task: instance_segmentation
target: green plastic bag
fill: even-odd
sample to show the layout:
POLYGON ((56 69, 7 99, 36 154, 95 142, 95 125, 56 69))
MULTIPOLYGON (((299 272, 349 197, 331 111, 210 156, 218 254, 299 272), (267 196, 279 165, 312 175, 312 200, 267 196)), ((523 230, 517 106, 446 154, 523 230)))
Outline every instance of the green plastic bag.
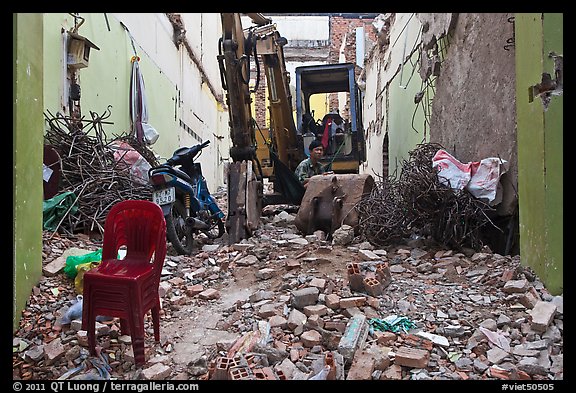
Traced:
POLYGON ((76 276, 78 271, 77 269, 77 265, 93 262, 101 261, 102 257, 102 248, 95 251, 87 254, 75 256, 68 256, 66 259, 66 264, 64 268, 64 273, 70 278, 74 279, 76 276))
POLYGON ((78 209, 78 206, 74 204, 77 198, 73 192, 65 192, 43 202, 43 229, 48 230, 55 231, 60 221, 67 213, 72 215, 76 213, 78 209))

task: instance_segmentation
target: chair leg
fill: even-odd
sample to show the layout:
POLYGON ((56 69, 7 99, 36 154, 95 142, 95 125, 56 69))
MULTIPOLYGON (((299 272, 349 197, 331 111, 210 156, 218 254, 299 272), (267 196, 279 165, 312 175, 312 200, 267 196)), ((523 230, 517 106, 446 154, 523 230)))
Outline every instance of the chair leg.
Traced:
MULTIPOLYGON (((88 338, 88 346, 90 354, 94 356, 96 355, 96 347, 95 316, 91 312, 88 317, 86 329, 88 338)), ((83 323, 84 325, 84 320, 83 323)))
POLYGON ((133 354, 134 354, 134 361, 137 366, 141 366, 145 364, 144 337, 144 326, 142 314, 137 312, 138 311, 135 306, 129 313, 130 317, 129 323, 133 354))
POLYGON ((134 358, 136 366, 141 366, 145 364, 146 360, 145 361, 144 339, 143 337, 132 337, 132 349, 133 347, 134 358))
POLYGON ((95 327, 95 316, 93 312, 94 307, 92 305, 91 298, 92 294, 91 292, 92 288, 89 282, 85 282, 84 285, 82 311, 82 330, 85 330, 87 332, 88 344, 88 348, 91 355, 96 355, 96 351, 95 348, 96 344, 95 327))
POLYGON ((157 306, 152 307, 151 312, 153 324, 154 334, 155 341, 158 342, 160 341, 160 337, 159 320, 160 320, 159 315, 159 309, 160 309, 159 305, 155 305, 157 306))
POLYGON ((126 335, 130 335, 130 326, 129 321, 123 318, 120 318, 120 326, 121 334, 126 335))
POLYGON ((88 331, 89 319, 91 312, 91 287, 89 283, 90 282, 86 282, 82 285, 84 285, 83 295, 82 314, 82 330, 88 331))

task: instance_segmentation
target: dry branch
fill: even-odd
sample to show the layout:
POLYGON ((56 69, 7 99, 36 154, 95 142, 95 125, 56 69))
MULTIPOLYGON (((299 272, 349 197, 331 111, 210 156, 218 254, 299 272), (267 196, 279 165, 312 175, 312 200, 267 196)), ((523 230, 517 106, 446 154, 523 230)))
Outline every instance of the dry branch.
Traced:
POLYGON ((114 142, 119 141, 128 143, 146 159, 150 165, 156 165, 157 161, 152 151, 128 135, 114 137, 109 142, 102 124, 113 124, 104 120, 110 116, 109 109, 101 117, 91 111, 91 120, 82 119, 76 120, 60 115, 54 116, 49 112, 44 114, 49 126, 45 133, 45 144, 52 146, 60 157, 61 184, 59 186, 59 193, 69 191, 74 192, 77 197, 78 210, 76 214, 63 217, 57 230, 72 233, 81 231, 88 233, 96 231, 103 233, 104 221, 109 210, 117 202, 128 199, 151 199, 152 188, 130 173, 130 166, 118 165, 114 155, 114 142))
POLYGON ((439 181, 436 169, 432 167, 432 159, 438 150, 443 149, 441 145, 433 143, 419 144, 409 155, 409 159, 402 162, 400 176, 392 176, 378 180, 370 195, 366 196, 357 206, 360 216, 360 230, 367 240, 376 245, 390 245, 415 234, 429 236, 442 245, 455 248, 470 247, 478 250, 483 246, 481 231, 487 224, 493 224, 488 215, 494 209, 465 190, 454 190, 444 185, 439 181))

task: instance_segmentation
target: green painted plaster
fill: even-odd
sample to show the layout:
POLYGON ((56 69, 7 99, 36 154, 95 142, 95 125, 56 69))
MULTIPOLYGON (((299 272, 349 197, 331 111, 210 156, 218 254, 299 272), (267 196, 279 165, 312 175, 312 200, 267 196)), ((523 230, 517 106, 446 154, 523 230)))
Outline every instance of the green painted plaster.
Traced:
MULTIPOLYGON (((563 293, 563 95, 552 96, 548 109, 544 114, 544 131, 546 175, 546 183, 545 187, 546 199, 545 209, 548 234, 547 242, 548 246, 545 267, 545 278, 548 289, 555 294, 563 293)), ((544 30, 544 46, 543 50, 544 70, 554 77, 555 71, 554 59, 549 54, 563 55, 563 14, 544 14, 543 26, 544 30)))
POLYGON ((515 19, 516 39, 515 43, 517 84, 516 88, 518 151, 518 184, 520 231, 520 251, 522 263, 533 268, 542 279, 550 292, 554 294, 562 293, 563 257, 563 188, 562 184, 563 172, 562 167, 563 103, 562 96, 553 96, 546 111, 539 96, 530 103, 529 96, 529 88, 541 82, 543 72, 550 73, 554 79, 554 65, 548 54, 552 51, 562 55, 562 14, 537 14, 517 14, 515 19))
POLYGON ((390 109, 386 111, 388 116, 389 148, 389 173, 392 174, 396 172, 399 177, 403 160, 409 159, 409 152, 413 150, 417 144, 429 141, 429 132, 426 128, 422 106, 432 97, 427 97, 416 107, 414 103, 414 97, 421 89, 422 82, 420 77, 412 65, 417 63, 417 53, 414 53, 412 61, 406 62, 402 75, 402 85, 400 85, 400 72, 391 81, 389 88, 388 105, 390 109))
MULTIPOLYGON (((84 22, 78 30, 79 34, 93 42, 100 50, 92 49, 90 53, 89 66, 78 70, 77 74, 81 88, 81 105, 82 115, 91 120, 90 110, 97 115, 102 115, 110 105, 111 116, 104 121, 114 123, 102 125, 106 134, 110 140, 116 135, 122 135, 130 132, 129 101, 131 71, 132 67, 131 58, 136 54, 140 59, 140 67, 145 83, 150 124, 160 133, 160 137, 154 147, 154 151, 164 157, 169 157, 179 144, 180 125, 178 119, 180 110, 177 106, 178 89, 141 48, 135 41, 132 45, 129 32, 111 15, 102 13, 83 13, 84 22)), ((57 45, 63 41, 62 28, 69 29, 74 26, 72 17, 66 13, 46 13, 44 21, 44 37, 45 75, 49 76, 44 78, 44 99, 46 108, 53 113, 62 109, 63 82, 65 75, 63 68, 63 44, 57 45)))
POLYGON ((42 14, 27 13, 13 15, 13 136, 13 265, 13 331, 18 329, 21 313, 25 306, 33 286, 37 284, 42 272, 42 212, 43 190, 42 165, 43 149, 42 131, 43 127, 42 100, 43 59, 42 54, 42 14))

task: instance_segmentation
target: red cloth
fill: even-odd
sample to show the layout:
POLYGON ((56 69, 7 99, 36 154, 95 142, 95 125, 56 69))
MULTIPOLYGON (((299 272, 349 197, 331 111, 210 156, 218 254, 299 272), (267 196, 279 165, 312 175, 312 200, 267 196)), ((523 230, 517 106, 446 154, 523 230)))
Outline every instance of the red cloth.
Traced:
POLYGON ((327 150, 328 146, 329 139, 330 133, 330 127, 332 123, 332 119, 328 117, 325 127, 321 142, 324 148, 324 150, 327 150))

